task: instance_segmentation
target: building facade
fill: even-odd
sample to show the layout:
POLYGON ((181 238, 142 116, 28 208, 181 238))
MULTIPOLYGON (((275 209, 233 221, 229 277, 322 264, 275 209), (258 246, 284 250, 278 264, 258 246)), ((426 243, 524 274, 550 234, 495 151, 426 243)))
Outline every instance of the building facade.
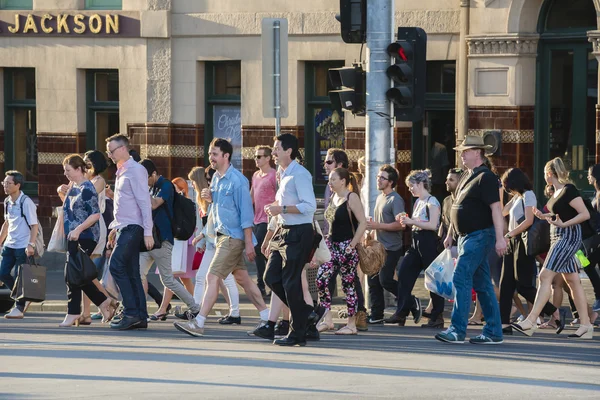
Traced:
MULTIPOLYGON (((248 176, 254 169, 253 146, 272 143, 275 120, 263 117, 261 26, 262 18, 288 18, 289 27, 288 58, 288 116, 282 120, 282 130, 300 136, 307 167, 313 174, 317 191, 322 191, 326 181, 321 163, 328 147, 344 147, 348 152, 354 165, 364 153, 364 118, 333 110, 328 98, 327 69, 366 60, 368 49, 342 43, 335 15, 339 12, 339 0, 265 1, 219 0, 0 0, 0 163, 5 170, 16 168, 26 173, 25 191, 38 198, 40 214, 50 219, 52 207, 60 204, 54 189, 63 181, 61 161, 68 153, 105 148, 104 139, 115 132, 127 132, 142 156, 153 159, 166 177, 185 176, 193 166, 204 165, 207 145, 213 137, 230 137, 237 152, 233 160, 248 176)), ((552 157, 563 156, 573 170, 576 182, 583 184, 588 164, 596 162, 598 143, 598 60, 600 45, 596 10, 600 10, 599 0, 423 0, 419 2, 396 1, 395 21, 397 26, 420 26, 428 32, 426 113, 423 121, 415 124, 397 123, 395 130, 396 165, 404 176, 411 168, 433 167, 435 181, 443 178, 443 169, 457 162, 452 147, 467 134, 493 136, 500 142, 492 159, 500 170, 513 166, 524 168, 541 189, 543 164, 552 157)))

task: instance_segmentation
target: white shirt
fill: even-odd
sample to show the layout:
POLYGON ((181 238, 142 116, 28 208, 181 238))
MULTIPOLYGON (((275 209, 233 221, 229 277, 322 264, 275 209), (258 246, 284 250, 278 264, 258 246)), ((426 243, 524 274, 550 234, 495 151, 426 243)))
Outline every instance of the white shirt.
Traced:
POLYGON ((36 213, 36 207, 32 200, 28 197, 24 201, 23 206, 24 210, 23 213, 26 217, 27 221, 21 216, 21 202, 24 195, 22 191, 17 199, 14 203, 9 195, 7 202, 6 201, 5 219, 8 223, 8 234, 4 244, 6 246, 13 249, 25 249, 30 241, 30 235, 31 231, 27 223, 28 221, 31 226, 39 224, 36 213))
POLYGON ((289 225, 312 224, 314 213, 316 209, 316 202, 312 180, 312 177, 306 169, 295 161, 292 161, 286 169, 279 167, 280 177, 280 185, 276 195, 276 199, 281 206, 296 206, 298 210, 301 214, 280 214, 279 219, 283 225, 289 225))

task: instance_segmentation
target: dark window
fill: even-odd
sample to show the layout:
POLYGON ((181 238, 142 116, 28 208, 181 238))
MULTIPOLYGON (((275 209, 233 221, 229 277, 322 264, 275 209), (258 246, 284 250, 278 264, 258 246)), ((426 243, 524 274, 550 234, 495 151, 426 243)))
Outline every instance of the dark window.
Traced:
POLYGON ((426 75, 427 73, 426 93, 455 93, 456 89, 455 87, 456 83, 456 65, 455 61, 428 61, 426 75))
POLYGON ((119 81, 118 72, 98 72, 94 74, 95 84, 95 102, 119 102, 119 81))
POLYGON ((241 65, 240 61, 234 61, 230 62, 220 62, 214 64, 214 95, 241 95, 241 65))
POLYGON ((597 25, 597 14, 593 1, 587 0, 554 0, 549 7, 548 15, 546 21, 546 30, 558 30, 580 28, 596 29, 597 25))
POLYGON ((120 131, 119 110, 119 77, 118 70, 89 70, 86 77, 87 85, 87 148, 103 151, 106 146, 105 139, 110 136, 120 131))

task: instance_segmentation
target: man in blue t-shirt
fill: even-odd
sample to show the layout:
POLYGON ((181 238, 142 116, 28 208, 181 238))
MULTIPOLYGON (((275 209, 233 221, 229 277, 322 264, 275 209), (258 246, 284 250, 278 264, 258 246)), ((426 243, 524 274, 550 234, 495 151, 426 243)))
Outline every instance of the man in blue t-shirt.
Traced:
MULTIPOLYGON (((157 173, 156 167, 150 159, 145 159, 139 162, 148 171, 148 184, 150 192, 154 226, 157 228, 161 243, 161 247, 144 253, 140 253, 140 273, 144 287, 147 291, 147 275, 154 261, 156 265, 163 285, 170 290, 187 305, 190 313, 196 315, 199 311, 199 306, 195 301, 193 297, 178 280, 174 279, 171 262, 174 240, 171 223, 171 218, 173 214, 174 186, 170 181, 157 173)), ((162 304, 160 309, 149 318, 152 320, 165 320, 167 313, 166 304, 162 304)))

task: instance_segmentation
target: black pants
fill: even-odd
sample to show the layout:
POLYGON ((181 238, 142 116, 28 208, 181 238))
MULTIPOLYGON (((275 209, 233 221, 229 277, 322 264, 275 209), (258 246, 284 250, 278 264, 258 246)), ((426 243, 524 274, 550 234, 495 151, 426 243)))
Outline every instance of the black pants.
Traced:
POLYGON ((255 246, 255 250, 256 256, 255 261, 257 268, 257 285, 261 290, 265 288, 264 275, 267 261, 265 257, 261 251, 261 247, 267 232, 268 227, 268 223, 260 223, 254 226, 254 233, 256 237, 257 241, 257 245, 255 246))
MULTIPOLYGON (((504 256, 500 281, 500 300, 499 305, 502 324, 510 324, 510 316, 515 290, 529 302, 533 304, 535 301, 537 290, 535 286, 536 276, 536 270, 535 257, 526 255, 524 246, 521 237, 518 236, 510 240, 509 249, 509 253, 504 256)), ((542 312, 547 315, 551 315, 556 311, 556 307, 549 302, 547 302, 542 312)))
MULTIPOLYGON (((357 274, 355 277, 354 283, 355 289, 357 293, 357 311, 366 311, 365 304, 364 290, 363 289, 362 284, 357 274)), ((339 271, 340 270, 334 270, 329 283, 329 290, 333 299, 335 291, 337 278, 339 271)))
POLYGON ((591 284, 593 288, 596 300, 600 299, 600 276, 596 267, 598 265, 600 265, 600 251, 596 251, 589 256, 590 265, 583 269, 589 278, 591 284))
MULTIPOLYGON (((82 291, 86 294, 91 301, 97 306, 99 306, 108 298, 96 287, 94 283, 90 283, 82 286, 73 287, 67 283, 68 309, 68 314, 76 315, 81 313, 82 291)), ((89 257, 97 244, 93 239, 80 239, 77 241, 68 241, 68 252, 73 256, 77 253, 79 244, 89 257)))
POLYGON ((368 278, 369 288, 369 293, 371 308, 371 315, 373 319, 378 319, 384 316, 385 303, 384 296, 384 289, 397 296, 398 292, 398 281, 393 278, 398 265, 398 263, 403 253, 403 249, 399 250, 391 251, 387 251, 386 260, 379 273, 368 278))
POLYGON ((304 340, 309 315, 313 311, 313 307, 305 303, 303 293, 301 275, 312 247, 314 233, 312 224, 300 224, 302 225, 283 226, 272 239, 273 247, 267 265, 265 276, 265 282, 268 286, 289 308, 292 316, 291 331, 289 335, 299 340, 304 340))
MULTIPOLYGON (((412 235, 412 244, 399 267, 398 274, 398 301, 396 314, 405 317, 409 314, 410 310, 414 308, 415 300, 412 291, 421 271, 429 266, 437 256, 437 236, 436 232, 428 230, 414 231, 412 235)), ((444 308, 444 298, 430 291, 430 296, 432 303, 431 320, 436 320, 441 313, 442 315, 444 308)))
MULTIPOLYGON (((160 307, 162 303, 162 293, 153 285, 148 281, 147 280, 148 290, 148 295, 154 300, 156 304, 160 307)), ((173 298, 176 298, 175 294, 173 294, 173 298)))

